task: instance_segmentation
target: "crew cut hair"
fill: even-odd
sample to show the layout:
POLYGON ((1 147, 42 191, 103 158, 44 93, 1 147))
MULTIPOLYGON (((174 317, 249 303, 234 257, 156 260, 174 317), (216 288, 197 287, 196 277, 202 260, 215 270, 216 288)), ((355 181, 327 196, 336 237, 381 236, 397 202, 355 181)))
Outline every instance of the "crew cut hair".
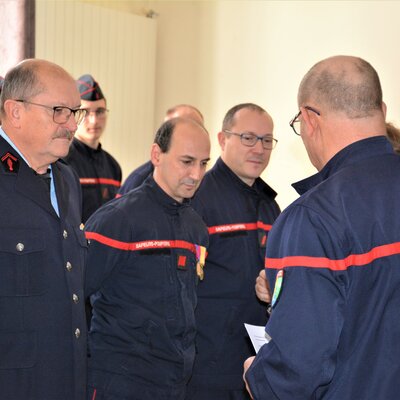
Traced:
POLYGON ((349 119, 364 118, 370 116, 376 111, 382 109, 382 91, 379 77, 375 69, 366 61, 360 58, 353 57, 350 61, 346 60, 343 64, 332 66, 325 60, 314 65, 304 77, 300 85, 298 95, 298 102, 299 106, 305 106, 311 101, 316 107, 319 103, 331 111, 344 113, 349 119))
POLYGON ((236 105, 229 109, 225 116, 223 120, 222 126, 222 130, 230 130, 234 124, 235 122, 235 116, 237 112, 243 109, 247 109, 261 113, 267 113, 263 108, 253 103, 243 103, 236 105))

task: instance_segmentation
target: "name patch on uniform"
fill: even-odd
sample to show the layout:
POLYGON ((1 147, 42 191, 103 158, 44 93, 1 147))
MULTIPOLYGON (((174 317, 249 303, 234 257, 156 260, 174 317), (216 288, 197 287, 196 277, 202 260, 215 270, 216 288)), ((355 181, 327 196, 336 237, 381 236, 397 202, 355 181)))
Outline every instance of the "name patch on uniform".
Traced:
POLYGON ((274 308, 276 305, 279 299, 282 289, 284 273, 284 271, 283 269, 278 271, 276 278, 274 290, 271 303, 272 308, 274 308))
POLYGON ((1 161, 4 171, 10 173, 17 173, 19 168, 19 161, 17 157, 8 151, 6 154, 5 154, 1 157, 1 161))

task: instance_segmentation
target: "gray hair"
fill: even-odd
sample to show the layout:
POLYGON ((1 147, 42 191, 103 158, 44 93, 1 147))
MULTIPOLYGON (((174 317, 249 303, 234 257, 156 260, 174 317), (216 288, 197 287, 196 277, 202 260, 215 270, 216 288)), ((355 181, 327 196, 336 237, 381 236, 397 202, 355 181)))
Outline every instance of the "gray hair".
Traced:
POLYGON ((382 91, 379 77, 375 69, 366 61, 360 58, 342 56, 339 56, 324 60, 314 65, 304 77, 300 85, 298 95, 298 102, 299 106, 305 106, 310 100, 314 103, 322 105, 331 111, 344 113, 349 119, 364 118, 370 116, 376 111, 382 109, 382 91))

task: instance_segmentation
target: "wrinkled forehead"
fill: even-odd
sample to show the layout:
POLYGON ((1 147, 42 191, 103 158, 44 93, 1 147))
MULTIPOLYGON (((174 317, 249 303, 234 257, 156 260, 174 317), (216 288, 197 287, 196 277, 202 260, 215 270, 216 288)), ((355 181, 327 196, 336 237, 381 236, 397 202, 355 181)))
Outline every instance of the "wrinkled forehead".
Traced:
POLYGON ((38 97, 47 99, 55 103, 55 104, 75 106, 79 106, 81 102, 80 96, 75 84, 74 80, 67 75, 59 74, 48 75, 45 79, 39 77, 40 83, 43 90, 39 93, 38 97))

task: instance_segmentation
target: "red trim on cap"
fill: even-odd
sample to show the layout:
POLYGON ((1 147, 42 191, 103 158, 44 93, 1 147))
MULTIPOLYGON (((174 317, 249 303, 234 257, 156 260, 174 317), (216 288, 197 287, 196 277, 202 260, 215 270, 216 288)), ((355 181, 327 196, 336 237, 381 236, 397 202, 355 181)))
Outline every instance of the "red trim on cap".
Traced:
POLYGON ((240 231, 247 231, 259 229, 264 229, 262 230, 269 231, 272 227, 272 225, 265 224, 260 221, 255 222, 257 223, 240 223, 221 225, 216 226, 208 227, 208 230, 209 234, 214 234, 231 232, 240 231))
POLYGON ((81 185, 94 185, 99 184, 110 185, 114 186, 119 187, 121 186, 121 182, 113 179, 105 178, 80 178, 79 180, 81 185))
POLYGON ((343 259, 331 259, 323 257, 297 256, 290 256, 282 258, 265 258, 265 268, 274 269, 281 269, 287 267, 298 267, 321 268, 329 269, 335 271, 342 271, 347 269, 351 266, 362 266, 367 265, 379 258, 400 254, 400 242, 395 242, 395 243, 378 246, 363 254, 352 254, 343 259))
POLYGON ((95 232, 86 231, 85 233, 86 239, 90 240, 94 240, 98 242, 107 246, 115 248, 120 250, 131 251, 136 251, 154 249, 176 248, 189 250, 196 255, 196 249, 195 245, 186 241, 178 240, 152 240, 137 242, 125 242, 116 240, 105 236, 95 232))

